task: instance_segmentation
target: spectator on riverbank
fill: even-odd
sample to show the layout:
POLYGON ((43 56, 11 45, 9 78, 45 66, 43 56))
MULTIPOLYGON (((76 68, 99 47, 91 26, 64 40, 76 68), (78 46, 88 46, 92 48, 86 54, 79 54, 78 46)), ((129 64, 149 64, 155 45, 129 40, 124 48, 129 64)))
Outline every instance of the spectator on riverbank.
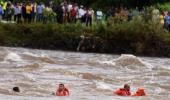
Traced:
POLYGON ((73 4, 70 2, 69 1, 66 8, 67 10, 66 9, 67 13, 67 21, 70 22, 71 22, 71 12, 73 9, 73 4))
POLYGON ((45 8, 42 3, 39 3, 36 9, 37 9, 37 14, 36 21, 38 22, 42 22, 43 20, 43 13, 45 8))
POLYGON ((96 13, 96 18, 97 22, 101 22, 103 17, 103 12, 100 10, 99 9, 96 13))
POLYGON ((26 19, 28 23, 30 23, 32 19, 32 14, 31 14, 33 10, 30 2, 26 5, 26 19))
POLYGON ((48 23, 46 22, 53 23, 53 20, 54 16, 53 18, 54 13, 51 7, 47 6, 48 7, 45 7, 43 15, 44 19, 43 17, 43 23, 48 23))
POLYGON ((160 24, 163 26, 165 22, 163 21, 165 21, 164 18, 163 14, 162 13, 159 17, 160 21, 160 24))
POLYGON ((4 12, 3 17, 3 19, 6 19, 6 15, 7 3, 9 2, 2 2, 2 7, 4 12))
POLYGON ((170 13, 167 14, 169 15, 165 16, 165 27, 169 32, 170 30, 170 13))
POLYGON ((93 12, 92 8, 89 8, 86 13, 85 18, 86 16, 86 26, 92 26, 92 20, 93 12))
POLYGON ((70 18, 71 22, 72 22, 76 23, 77 11, 77 7, 74 5, 70 12, 70 18))
POLYGON ((14 7, 14 21, 18 22, 16 23, 21 23, 21 15, 22 11, 21 6, 18 2, 14 7))
POLYGON ((64 20, 63 16, 64 14, 63 8, 61 7, 63 7, 62 4, 60 5, 56 8, 57 21, 59 24, 62 24, 64 20))
POLYGON ((10 2, 7 4, 6 13, 5 11, 5 16, 7 21, 11 21, 12 19, 12 6, 10 2))
POLYGON ((68 16, 67 9, 68 11, 67 7, 68 9, 67 4, 67 2, 63 2, 65 3, 62 3, 63 16, 63 22, 66 23, 67 23, 68 19, 67 21, 68 16))
POLYGON ((37 13, 37 4, 35 3, 31 3, 32 10, 31 13, 31 19, 32 17, 31 21, 34 22, 35 22, 37 13))
POLYGON ((24 2, 22 5, 22 17, 24 21, 25 24, 26 22, 27 17, 26 12, 26 4, 24 2))
POLYGON ((166 10, 164 11, 163 12, 164 17, 168 16, 168 11, 166 10))
POLYGON ((85 16, 86 12, 85 8, 81 5, 79 10, 78 11, 79 18, 81 23, 84 23, 85 21, 85 16))
POLYGON ((2 6, 0 4, 0 20, 1 22, 4 12, 2 6))

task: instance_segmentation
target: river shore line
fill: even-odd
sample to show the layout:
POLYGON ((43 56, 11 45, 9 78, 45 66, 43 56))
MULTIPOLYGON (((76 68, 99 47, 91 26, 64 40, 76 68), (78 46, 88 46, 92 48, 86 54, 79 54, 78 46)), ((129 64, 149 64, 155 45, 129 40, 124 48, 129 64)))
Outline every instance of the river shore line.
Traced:
POLYGON ((80 24, 42 24, 38 23, 26 24, 0 24, 0 45, 3 46, 18 47, 22 47, 40 49, 60 50, 75 51, 86 52, 103 53, 122 54, 122 53, 146 56, 155 56, 170 57, 170 32, 165 32, 161 25, 156 24, 152 23, 146 23, 138 21, 133 21, 128 23, 120 24, 109 25, 103 24, 98 24, 91 27, 86 27, 80 24))

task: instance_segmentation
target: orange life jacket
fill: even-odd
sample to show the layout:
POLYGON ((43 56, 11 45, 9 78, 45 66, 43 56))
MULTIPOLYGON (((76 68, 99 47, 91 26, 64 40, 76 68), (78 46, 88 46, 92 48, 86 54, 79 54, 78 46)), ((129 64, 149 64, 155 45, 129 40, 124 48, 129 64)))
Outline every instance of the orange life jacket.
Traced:
POLYGON ((130 91, 128 91, 124 89, 120 89, 114 92, 114 94, 121 96, 130 96, 131 95, 130 91))
POLYGON ((145 89, 139 88, 136 92, 136 93, 131 96, 145 96, 146 94, 144 90, 145 89))
POLYGON ((62 90, 57 89, 56 95, 59 96, 69 96, 69 90, 65 88, 66 89, 62 90))

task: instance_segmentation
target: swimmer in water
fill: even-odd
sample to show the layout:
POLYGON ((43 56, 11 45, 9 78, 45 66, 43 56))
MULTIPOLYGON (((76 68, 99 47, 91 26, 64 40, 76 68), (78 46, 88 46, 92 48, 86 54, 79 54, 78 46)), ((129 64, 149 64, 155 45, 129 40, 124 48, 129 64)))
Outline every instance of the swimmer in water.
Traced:
POLYGON ((130 85, 126 84, 125 83, 124 87, 119 89, 114 92, 114 94, 121 96, 130 96, 131 94, 130 89, 130 85))
POLYGON ((16 92, 18 92, 19 94, 20 90, 19 87, 13 87, 13 91, 16 92))
POLYGON ((59 84, 59 85, 56 92, 56 96, 69 96, 70 94, 69 95, 69 90, 66 88, 65 88, 64 84, 59 84))

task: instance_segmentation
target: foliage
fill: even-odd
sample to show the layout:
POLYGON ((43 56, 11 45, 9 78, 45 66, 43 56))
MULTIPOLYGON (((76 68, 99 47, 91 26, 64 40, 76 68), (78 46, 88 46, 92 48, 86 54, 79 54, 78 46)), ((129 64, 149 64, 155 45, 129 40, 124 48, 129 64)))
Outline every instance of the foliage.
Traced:
MULTIPOLYGON (((170 0, 105 0, 103 3, 103 0, 78 0, 78 2, 80 4, 85 5, 89 7, 91 7, 91 6, 96 9, 101 8, 104 10, 105 10, 113 6, 114 7, 125 6, 129 8, 133 8, 137 7, 142 8, 144 6, 148 6, 153 5, 158 3, 162 4, 160 3, 165 3, 169 1, 170 0)), ((77 1, 77 0, 69 0, 72 1, 77 1)))
POLYGON ((157 6, 161 11, 168 10, 166 11, 170 11, 170 2, 166 3, 164 3, 162 4, 158 3, 157 6))
POLYGON ((142 17, 138 17, 131 20, 133 21, 122 23, 116 23, 107 25, 103 24, 100 24, 96 26, 90 27, 85 27, 80 24, 42 24, 38 23, 26 24, 0 24, 0 45, 11 46, 17 46, 34 48, 43 49, 56 49, 69 50, 76 51, 79 44, 82 39, 82 35, 86 36, 81 45, 80 50, 85 52, 89 52, 112 53, 130 53, 139 55, 156 56, 170 56, 170 33, 164 31, 163 27, 157 23, 153 23, 152 21, 147 21, 142 17))

